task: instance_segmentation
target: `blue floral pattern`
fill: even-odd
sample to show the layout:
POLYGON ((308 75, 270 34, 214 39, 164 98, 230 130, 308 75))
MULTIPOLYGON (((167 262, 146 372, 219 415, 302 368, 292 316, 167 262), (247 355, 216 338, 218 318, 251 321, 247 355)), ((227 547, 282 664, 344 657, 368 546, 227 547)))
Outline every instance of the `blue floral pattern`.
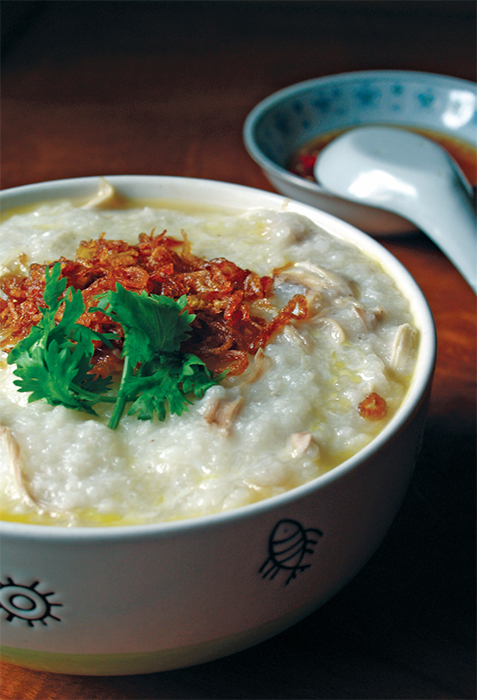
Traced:
MULTIPOLYGON (((472 83, 442 76, 399 71, 371 71, 359 73, 351 73, 308 81, 285 89, 258 105, 249 117, 253 122, 249 134, 245 129, 245 139, 250 151, 259 150, 277 166, 283 168, 289 156, 296 148, 322 133, 366 123, 380 123, 410 125, 451 133, 472 143, 476 141, 475 126, 477 122, 475 87, 472 83), (461 110, 465 116, 460 121, 444 119, 445 112, 452 108, 454 114, 459 111, 459 99, 466 108, 461 110)), ((262 157, 257 153, 257 161, 262 157)))
POLYGON ((371 234, 379 236, 398 233, 413 228, 389 212, 348 203, 325 192, 321 186, 311 178, 303 178, 291 172, 287 168, 291 155, 299 148, 322 134, 339 131, 365 124, 398 125, 430 130, 454 136, 477 148, 477 96, 475 83, 446 76, 408 71, 377 70, 346 73, 309 80, 287 87, 263 100, 251 111, 244 124, 244 140, 247 151, 260 167, 274 188, 284 195, 304 202, 335 215, 371 234))
POLYGON ((430 90, 426 90, 428 91, 420 93, 417 95, 417 99, 420 105, 424 108, 429 108, 434 100, 434 95, 432 91, 430 90))
POLYGON ((370 85, 364 84, 356 91, 356 100, 360 103, 362 107, 366 108, 375 106, 380 101, 381 95, 381 91, 377 89, 373 89, 370 85))

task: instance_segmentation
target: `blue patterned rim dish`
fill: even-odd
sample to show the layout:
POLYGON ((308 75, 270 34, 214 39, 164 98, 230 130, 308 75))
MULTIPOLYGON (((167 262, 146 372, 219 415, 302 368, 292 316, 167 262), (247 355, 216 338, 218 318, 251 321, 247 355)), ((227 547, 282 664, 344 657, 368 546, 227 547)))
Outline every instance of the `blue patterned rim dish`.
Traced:
POLYGON ((249 154, 262 169, 273 186, 281 193, 317 207, 342 218, 370 233, 396 233, 410 228, 408 223, 393 214, 349 203, 326 193, 321 186, 289 172, 286 167, 289 157, 300 147, 319 135, 364 124, 382 124, 413 127, 442 133, 456 138, 477 149, 477 86, 472 82, 445 76, 418 72, 382 70, 346 73, 309 80, 288 87, 266 98, 255 107, 246 119, 243 132, 245 146, 249 154))

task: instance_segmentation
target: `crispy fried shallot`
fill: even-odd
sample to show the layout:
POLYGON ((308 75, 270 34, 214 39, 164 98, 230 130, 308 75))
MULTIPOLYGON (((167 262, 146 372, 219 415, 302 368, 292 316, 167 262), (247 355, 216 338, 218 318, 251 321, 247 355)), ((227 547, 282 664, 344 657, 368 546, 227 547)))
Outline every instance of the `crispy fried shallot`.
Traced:
POLYGON ((384 398, 383 398, 375 392, 371 392, 363 401, 361 401, 358 407, 359 413, 365 419, 373 421, 380 420, 386 416, 387 410, 387 404, 384 398))
MULTIPOLYGON (((98 332, 115 334, 114 348, 108 348, 98 341, 93 363, 93 371, 102 376, 107 376, 121 371, 122 362, 120 358, 123 336, 122 327, 95 309, 97 295, 115 289, 118 282, 128 291, 168 296, 175 299, 187 295, 187 310, 195 315, 189 339, 181 347, 181 351, 196 354, 211 371, 219 373, 226 370, 232 375, 241 375, 249 363, 249 355, 254 355, 269 342, 272 336, 289 323, 307 318, 308 304, 304 295, 297 294, 269 320, 253 314, 253 304, 272 297, 273 277, 260 276, 221 257, 209 260, 195 256, 184 231, 182 241, 166 235, 166 230, 158 235, 153 230, 150 235, 142 233, 136 246, 120 240, 107 240, 104 235, 94 240, 84 241, 79 245, 75 259, 60 258, 62 276, 67 279, 68 286, 81 290, 86 311, 79 319, 80 323, 98 332)), ((1 349, 8 351, 20 340, 27 336, 32 326, 40 321, 45 283, 45 265, 31 264, 27 275, 8 273, 0 278, 0 309, 1 349)))

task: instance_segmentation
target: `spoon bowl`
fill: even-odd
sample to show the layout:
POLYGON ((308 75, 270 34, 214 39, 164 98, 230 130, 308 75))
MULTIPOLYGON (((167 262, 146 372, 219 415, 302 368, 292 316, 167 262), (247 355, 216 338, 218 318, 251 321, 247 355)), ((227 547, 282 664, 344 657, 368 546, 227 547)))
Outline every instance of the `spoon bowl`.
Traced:
POLYGON ((350 130, 333 141, 323 149, 316 161, 314 172, 316 180, 330 192, 346 199, 397 213, 412 222, 432 239, 453 263, 473 288, 477 292, 477 230, 472 188, 451 156, 434 142, 415 133, 396 128, 380 126, 366 126, 350 130))

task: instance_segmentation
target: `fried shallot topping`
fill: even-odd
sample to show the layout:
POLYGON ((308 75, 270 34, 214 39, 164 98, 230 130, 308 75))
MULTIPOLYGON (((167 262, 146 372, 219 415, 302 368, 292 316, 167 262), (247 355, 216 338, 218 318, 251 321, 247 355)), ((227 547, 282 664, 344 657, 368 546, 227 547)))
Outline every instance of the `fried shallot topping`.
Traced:
MULTIPOLYGON (((187 236, 183 231, 183 241, 167 236, 165 231, 158 236, 153 230, 150 235, 142 233, 136 246, 120 240, 108 240, 103 235, 94 240, 84 241, 79 245, 74 261, 61 257, 61 276, 67 278, 67 285, 81 290, 87 311, 79 319, 80 323, 100 333, 113 333, 117 336, 112 349, 98 342, 93 360, 95 373, 105 377, 120 372, 122 367, 121 354, 123 335, 121 326, 99 311, 94 311, 98 295, 115 289, 118 282, 128 291, 168 296, 174 299, 187 295, 187 310, 195 315, 190 337, 181 347, 181 351, 196 354, 213 373, 228 370, 229 374, 239 375, 245 370, 252 355, 265 346, 273 335, 291 321, 306 319, 308 312, 308 303, 303 295, 297 294, 270 321, 253 314, 250 306, 259 300, 269 299, 272 295, 273 277, 260 276, 221 257, 209 260, 193 255, 187 236)), ((0 278, 0 326, 2 338, 0 347, 7 352, 40 321, 45 283, 45 265, 31 264, 27 276, 8 272, 0 278)))
POLYGON ((386 416, 387 410, 387 404, 384 398, 375 392, 372 392, 360 403, 358 409, 361 416, 362 417, 368 420, 380 420, 386 416))

